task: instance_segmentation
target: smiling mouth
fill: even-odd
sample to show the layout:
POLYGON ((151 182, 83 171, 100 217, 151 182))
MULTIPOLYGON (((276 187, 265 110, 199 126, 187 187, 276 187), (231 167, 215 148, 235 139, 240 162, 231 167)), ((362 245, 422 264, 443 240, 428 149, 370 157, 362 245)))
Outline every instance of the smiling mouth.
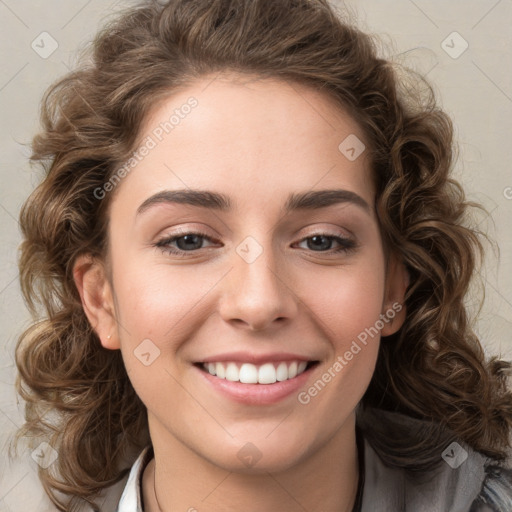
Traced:
POLYGON ((318 361, 304 361, 294 360, 292 361, 271 363, 271 362, 258 365, 250 363, 228 362, 219 362, 197 363, 196 366, 213 376, 233 382, 239 382, 249 384, 272 384, 292 379, 307 371, 318 363, 318 361))

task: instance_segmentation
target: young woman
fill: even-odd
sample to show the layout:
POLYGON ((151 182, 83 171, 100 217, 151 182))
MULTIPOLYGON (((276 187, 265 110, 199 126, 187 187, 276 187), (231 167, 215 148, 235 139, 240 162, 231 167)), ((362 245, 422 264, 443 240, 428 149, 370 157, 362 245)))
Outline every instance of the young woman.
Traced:
POLYGON ((512 476, 507 466, 512 420, 511 396, 505 381, 509 365, 493 357, 489 362, 469 324, 464 299, 481 250, 478 232, 465 225, 467 207, 461 187, 452 179, 452 128, 449 118, 437 108, 431 90, 417 77, 417 87, 390 63, 378 57, 371 39, 337 15, 325 0, 171 0, 165 3, 147 2, 123 14, 96 37, 92 59, 51 88, 44 101, 42 133, 35 137, 33 159, 46 165, 47 176, 26 202, 20 217, 24 236, 20 263, 22 290, 39 319, 21 338, 17 351, 20 393, 27 402, 25 434, 42 436, 59 456, 39 476, 58 510, 74 510, 81 502, 101 511, 99 493, 124 478, 118 512, 223 511, 512 511, 512 476))

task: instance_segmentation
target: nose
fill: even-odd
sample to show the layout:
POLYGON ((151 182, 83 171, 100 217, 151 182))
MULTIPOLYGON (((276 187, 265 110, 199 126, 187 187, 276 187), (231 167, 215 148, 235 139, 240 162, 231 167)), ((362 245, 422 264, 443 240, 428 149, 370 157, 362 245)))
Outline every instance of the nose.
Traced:
POLYGON ((219 312, 224 321, 252 331, 260 331, 285 323, 296 315, 298 310, 298 299, 294 292, 289 285, 281 264, 281 269, 276 269, 275 261, 269 251, 265 250, 256 260, 249 263, 235 253, 233 260, 234 266, 224 280, 220 299, 219 312))

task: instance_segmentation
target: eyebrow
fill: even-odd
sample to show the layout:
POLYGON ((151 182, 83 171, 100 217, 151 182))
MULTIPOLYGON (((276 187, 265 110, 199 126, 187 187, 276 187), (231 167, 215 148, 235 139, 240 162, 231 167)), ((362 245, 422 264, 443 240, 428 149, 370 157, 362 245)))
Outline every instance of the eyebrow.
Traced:
MULTIPOLYGON (((224 212, 229 211, 232 207, 232 202, 229 197, 221 193, 209 191, 186 189, 179 190, 165 190, 157 193, 151 196, 142 203, 137 210, 137 215, 140 215, 151 207, 158 204, 184 204, 192 206, 206 208, 224 212)), ((348 203, 354 204, 369 213, 371 210, 370 205, 360 196, 354 192, 342 189, 330 189, 326 190, 309 191, 300 193, 292 193, 288 198, 285 204, 284 211, 287 213, 297 210, 313 210, 322 208, 337 204, 348 203)))

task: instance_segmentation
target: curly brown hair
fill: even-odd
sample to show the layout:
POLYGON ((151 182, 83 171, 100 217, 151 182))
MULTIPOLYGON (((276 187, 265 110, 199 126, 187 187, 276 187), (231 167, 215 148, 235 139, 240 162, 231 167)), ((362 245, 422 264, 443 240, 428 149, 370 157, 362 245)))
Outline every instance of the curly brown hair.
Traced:
MULTIPOLYGON (((23 238, 19 267, 23 294, 37 321, 21 335, 17 348, 18 391, 26 403, 26 423, 20 434, 45 437, 59 452, 59 460, 48 470, 39 470, 44 487, 59 510, 68 510, 72 501, 92 501, 99 492, 124 476, 123 469, 149 440, 145 407, 137 396, 126 373, 120 352, 103 349, 86 317, 73 278, 73 266, 80 254, 106 257, 108 210, 113 193, 98 201, 94 191, 103 186, 133 153, 140 127, 149 109, 160 99, 206 75, 224 71, 276 78, 321 90, 354 117, 366 134, 377 191, 376 205, 383 238, 408 268, 411 283, 406 296, 407 317, 401 330, 381 343, 377 367, 361 405, 402 412, 441 425, 479 452, 502 461, 508 452, 512 422, 512 395, 507 388, 506 373, 510 365, 496 358, 486 361, 481 346, 470 325, 464 300, 482 250, 481 233, 467 226, 468 203, 459 184, 450 177, 454 156, 451 119, 437 107, 432 87, 420 77, 379 56, 375 40, 355 27, 346 13, 338 12, 325 0, 171 0, 163 4, 150 0, 121 14, 98 34, 92 47, 92 58, 47 90, 42 107, 42 132, 34 138, 32 160, 44 166, 46 177, 26 201, 20 215, 23 238)), ((386 429, 368 429, 368 436, 389 464, 415 469, 426 462, 416 441, 404 436, 399 447, 386 429), (393 445, 397 457, 388 455, 393 445)))

